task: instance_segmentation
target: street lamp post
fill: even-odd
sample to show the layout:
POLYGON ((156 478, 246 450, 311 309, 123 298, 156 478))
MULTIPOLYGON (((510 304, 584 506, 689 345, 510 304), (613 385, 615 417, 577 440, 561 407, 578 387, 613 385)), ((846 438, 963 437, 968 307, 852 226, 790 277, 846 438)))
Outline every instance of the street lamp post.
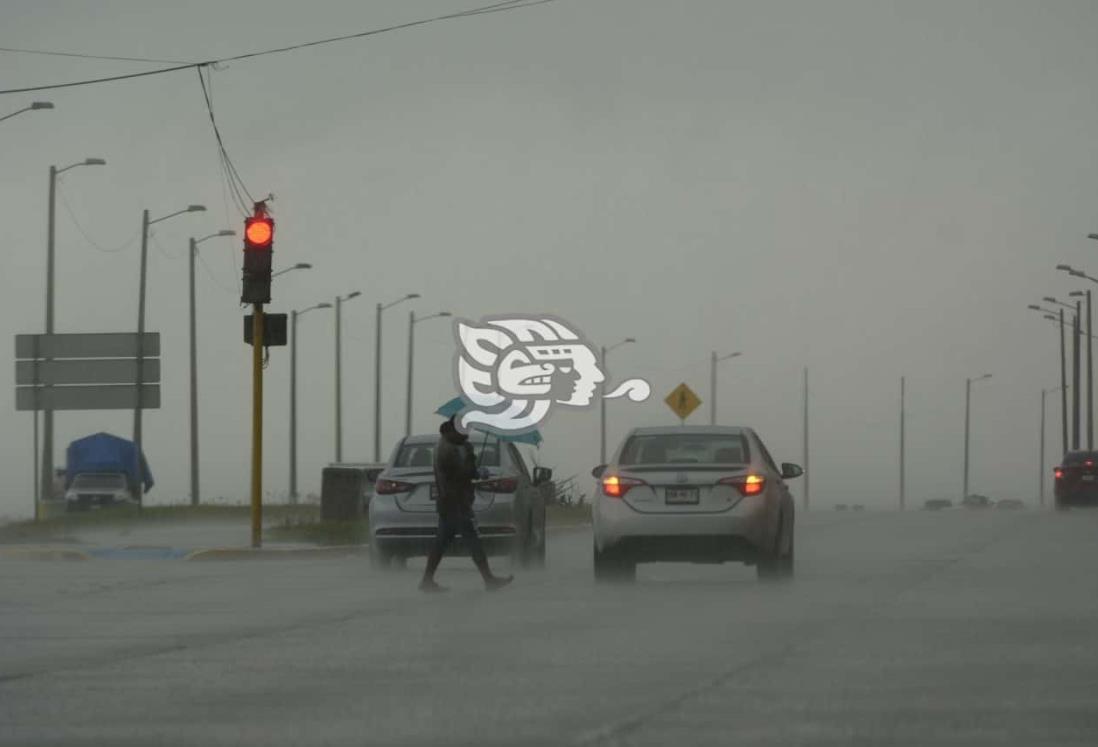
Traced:
POLYGON ((25 112, 36 110, 53 109, 54 105, 50 102, 44 101, 35 101, 28 106, 8 114, 0 117, 0 121, 6 120, 25 112))
POLYGON ((295 270, 312 269, 312 264, 302 262, 280 270, 272 274, 272 278, 295 270))
POLYGON ((716 375, 718 362, 740 356, 741 352, 735 352, 719 357, 716 351, 711 351, 710 370, 710 425, 716 425, 716 418, 717 382, 716 375))
MULTIPOLYGON (((606 414, 605 379, 600 384, 600 464, 606 464, 606 429, 607 419, 606 414)), ((605 377, 606 365, 606 361, 608 353, 620 346, 637 342, 634 337, 628 337, 609 347, 601 346, 600 365, 603 371, 605 377)))
POLYGON ((904 376, 900 376, 900 383, 899 441, 899 507, 901 511, 905 510, 905 489, 906 485, 905 478, 905 461, 906 457, 905 446, 905 420, 906 412, 905 408, 906 388, 906 380, 904 376))
POLYGON ((1046 398, 1047 394, 1062 389, 1062 387, 1056 387, 1048 389, 1041 389, 1041 398, 1040 432, 1039 443, 1039 505, 1043 506, 1045 502, 1045 462, 1046 464, 1045 451, 1046 413, 1046 398))
POLYGON ((402 302, 420 297, 419 293, 410 293, 396 300, 384 305, 379 302, 375 305, 375 393, 374 424, 374 463, 380 461, 381 432, 381 375, 382 367, 381 363, 382 351, 382 311, 402 302))
POLYGON ((136 368, 134 421, 133 426, 133 440, 135 447, 135 457, 134 474, 137 475, 137 496, 139 506, 143 501, 143 479, 141 466, 143 453, 142 410, 143 369, 144 355, 143 337, 145 330, 146 287, 148 232, 152 225, 184 213, 203 212, 206 208, 201 205, 193 204, 183 209, 154 220, 150 220, 148 208, 144 210, 142 216, 139 286, 139 297, 136 368))
POLYGON ((188 271, 189 303, 189 342, 190 364, 190 491, 192 505, 199 505, 200 501, 198 417, 197 396, 197 354, 196 331, 195 274, 195 266, 199 244, 211 238, 235 236, 235 231, 226 229, 197 239, 191 238, 189 244, 188 271))
POLYGON ((966 378, 965 414, 964 435, 964 467, 962 500, 966 498, 969 494, 970 434, 970 412, 971 386, 974 381, 979 381, 989 379, 993 376, 989 373, 980 376, 976 378, 966 378))
MULTIPOLYGON (((68 170, 82 166, 106 165, 106 161, 101 158, 86 158, 85 160, 60 168, 51 165, 49 169, 48 202, 46 303, 46 334, 53 334, 55 330, 55 227, 56 188, 58 176, 68 170)), ((53 483, 53 447, 54 421, 52 408, 47 400, 47 407, 43 413, 43 461, 41 467, 41 480, 38 487, 39 493, 36 501, 35 516, 38 517, 37 500, 47 500, 52 497, 53 483)), ((29 108, 53 108, 49 105, 29 108)))
POLYGON ((409 314, 408 358, 405 424, 405 438, 411 435, 413 405, 413 376, 414 354, 414 330, 416 324, 434 318, 451 317, 451 312, 443 311, 427 316, 417 318, 413 309, 409 314))
POLYGON ((355 291, 344 296, 336 296, 334 305, 335 311, 335 462, 342 462, 342 408, 341 343, 341 307, 344 302, 360 296, 361 291, 355 291))
POLYGON ((1087 439, 1087 450, 1094 450, 1093 401, 1093 367, 1092 344, 1093 335, 1092 320, 1092 311, 1091 290, 1084 291, 1073 291, 1069 295, 1073 297, 1086 297, 1086 354, 1087 360, 1086 405, 1087 415, 1086 419, 1087 439))
POLYGON ((1061 394, 1061 422, 1062 444, 1061 454, 1066 454, 1068 447, 1067 387, 1066 370, 1066 352, 1064 318, 1062 309, 1057 312, 1053 312, 1031 304, 1028 308, 1044 312, 1044 318, 1058 324, 1060 335, 1060 376, 1061 384, 1058 389, 1061 394))
POLYGON ((300 311, 291 310, 290 349, 290 429, 289 462, 289 504, 296 504, 298 496, 297 481, 297 386, 296 378, 297 362, 297 322, 299 317, 312 310, 332 308, 332 304, 324 302, 316 304, 300 311))

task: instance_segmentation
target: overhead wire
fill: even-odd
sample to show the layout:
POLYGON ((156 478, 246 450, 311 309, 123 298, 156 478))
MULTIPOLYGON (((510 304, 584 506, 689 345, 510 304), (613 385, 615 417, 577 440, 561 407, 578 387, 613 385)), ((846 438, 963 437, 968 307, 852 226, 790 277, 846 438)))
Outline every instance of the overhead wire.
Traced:
MULTIPOLYGON (((81 80, 5 89, 0 90, 0 95, 41 91, 91 85, 165 74, 193 68, 201 68, 221 63, 245 60, 263 56, 288 52, 350 40, 363 38, 449 20, 521 9, 549 3, 557 0, 508 0, 474 8, 355 33, 224 57, 171 65, 156 69, 81 80)), ((37 53, 34 50, 18 50, 14 48, 6 48, 13 52, 37 53)), ((82 56, 78 53, 50 52, 49 54, 82 56)), ((153 61, 132 57, 132 61, 153 61)))
POLYGON ((140 228, 127 240, 123 243, 113 248, 108 248, 101 245, 95 240, 85 228, 77 217, 74 210, 68 200, 64 190, 59 188, 56 193, 60 196, 62 204, 72 223, 90 246, 97 251, 107 254, 113 254, 121 252, 132 246, 139 239, 140 228))
POLYGON ((210 90, 213 86, 207 84, 206 76, 210 73, 203 67, 196 68, 212 128, 214 132, 223 166, 230 188, 233 192, 236 199, 237 205, 245 216, 250 214, 248 203, 254 204, 254 200, 232 162, 225 147, 223 139, 216 121, 210 90), (246 194, 248 202, 243 200, 246 194))
POLYGON ((101 55, 60 51, 5 47, 0 47, 0 52, 28 54, 97 60, 134 62, 158 64, 189 64, 188 61, 137 57, 101 55))

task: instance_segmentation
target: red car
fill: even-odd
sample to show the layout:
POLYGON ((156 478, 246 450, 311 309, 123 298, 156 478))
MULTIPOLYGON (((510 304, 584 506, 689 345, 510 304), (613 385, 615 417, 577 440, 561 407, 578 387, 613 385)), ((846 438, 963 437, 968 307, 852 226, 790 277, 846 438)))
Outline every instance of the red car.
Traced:
POLYGON ((1058 509, 1069 506, 1098 505, 1098 451, 1073 451, 1066 454, 1061 464, 1054 469, 1055 482, 1054 487, 1055 504, 1058 509))

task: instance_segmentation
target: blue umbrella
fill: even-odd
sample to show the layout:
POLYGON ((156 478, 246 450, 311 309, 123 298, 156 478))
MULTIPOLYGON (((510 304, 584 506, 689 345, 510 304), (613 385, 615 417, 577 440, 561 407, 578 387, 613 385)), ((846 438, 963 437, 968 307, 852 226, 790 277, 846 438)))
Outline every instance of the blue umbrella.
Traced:
MULTIPOLYGON (((535 446, 539 446, 543 439, 537 429, 519 434, 495 434, 500 440, 509 442, 529 444, 535 446)), ((447 418, 458 414, 468 407, 468 403, 460 396, 452 399, 440 406, 435 412, 442 417, 447 418)), ((474 430, 483 430, 478 428, 474 430)))

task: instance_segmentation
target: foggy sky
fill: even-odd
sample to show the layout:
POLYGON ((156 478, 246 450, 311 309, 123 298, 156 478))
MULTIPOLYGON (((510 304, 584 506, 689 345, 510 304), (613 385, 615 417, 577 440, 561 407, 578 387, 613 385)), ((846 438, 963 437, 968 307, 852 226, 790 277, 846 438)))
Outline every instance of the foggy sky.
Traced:
MULTIPOLYGON (((547 312, 570 320, 597 344, 637 337, 611 354, 608 383, 644 376, 654 387, 648 403, 608 402, 611 450, 629 426, 676 422, 661 398, 684 380, 705 402, 689 422, 707 422, 709 351, 744 353, 719 369, 719 421, 755 426, 778 460, 801 462, 801 368, 810 368, 813 503, 896 503, 899 376, 908 376, 908 502, 960 494, 965 376, 993 373, 973 391, 972 491, 1036 500, 1040 388, 1059 384, 1057 329, 1025 306, 1084 286, 1052 268, 1062 261, 1098 274, 1097 214, 1098 98, 1094 92, 1098 7, 1090 2, 657 2, 649 0, 564 0, 528 10, 484 16, 227 65, 212 75, 215 111, 230 154, 253 195, 275 194, 275 268, 306 260, 316 267, 277 278, 270 310, 289 312, 359 289, 364 295, 344 306, 344 459, 368 459, 372 452, 374 305, 418 291, 417 314, 446 310, 462 316, 547 312)), ((6 262, 0 278, 0 336, 9 351, 0 372, 0 516, 31 514, 31 414, 14 412, 12 336, 43 330, 47 169, 98 155, 108 166, 75 169, 62 177, 57 221, 58 332, 135 330, 141 209, 157 217, 199 201, 211 210, 158 224, 150 248, 147 328, 162 333, 162 408, 145 415, 145 449, 157 482, 148 503, 184 502, 188 496, 186 239, 242 225, 226 194, 196 73, 190 70, 128 81, 0 98, 0 115, 42 98, 57 106, 0 123, 0 230, 6 262)), ((476 2, 43 2, 7 0, 0 11, 0 46, 196 60, 321 38, 470 7, 476 2)), ((203 495, 243 501, 248 485, 250 354, 241 339, 238 238, 204 242, 198 275, 203 495)), ((333 458, 333 318, 320 309, 299 322, 300 491, 318 491, 321 467, 333 458)), ((416 327, 416 431, 435 430, 434 407, 453 396, 451 329, 444 319, 416 327)), ((538 459, 562 476, 586 472, 598 462, 598 410, 553 412, 538 459)), ((288 349, 272 349, 267 381, 265 489, 276 500, 287 491, 288 349)), ((0 88, 148 70, 148 65, 0 53, 0 88)), ((385 314, 383 456, 402 432, 408 311, 406 303, 385 314)), ((71 439, 102 429, 130 438, 132 412, 58 413, 55 460, 71 439)), ((1049 400, 1049 465, 1058 449, 1058 409, 1049 400)))

